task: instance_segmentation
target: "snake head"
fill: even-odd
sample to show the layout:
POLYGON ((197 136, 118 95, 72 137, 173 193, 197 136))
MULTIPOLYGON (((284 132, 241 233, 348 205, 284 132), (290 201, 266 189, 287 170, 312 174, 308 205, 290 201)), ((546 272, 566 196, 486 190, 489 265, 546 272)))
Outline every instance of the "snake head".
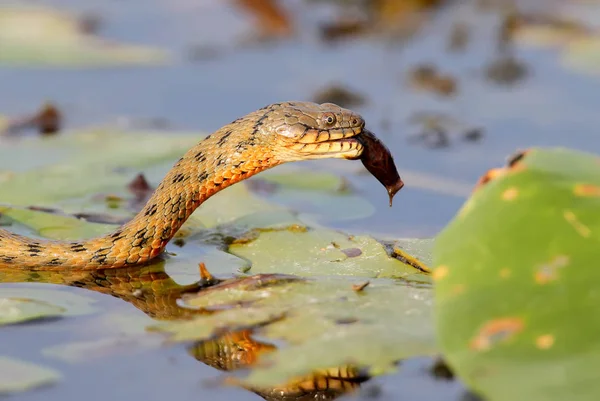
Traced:
POLYGON ((318 104, 307 102, 287 102, 271 106, 274 110, 267 115, 264 125, 271 135, 276 135, 282 151, 277 153, 284 155, 285 161, 330 158, 359 159, 365 147, 357 138, 363 131, 365 124, 364 120, 359 114, 331 103, 318 104))
POLYGON ((282 162, 329 158, 360 159, 369 172, 384 185, 388 193, 390 207, 394 196, 404 185, 399 175, 392 156, 388 148, 371 132, 365 128, 365 121, 359 114, 331 103, 318 104, 305 102, 287 102, 269 106, 263 117, 259 118, 259 122, 270 144, 275 143, 276 151, 272 153, 282 162))

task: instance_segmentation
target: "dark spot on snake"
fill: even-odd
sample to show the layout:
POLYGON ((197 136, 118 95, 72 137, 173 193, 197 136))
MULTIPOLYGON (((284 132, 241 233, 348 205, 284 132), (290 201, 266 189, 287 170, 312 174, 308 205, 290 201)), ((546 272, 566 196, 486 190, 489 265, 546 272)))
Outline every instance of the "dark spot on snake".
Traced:
POLYGON ((63 263, 61 259, 59 258, 55 258, 53 259, 47 263, 49 264, 47 265, 59 265, 63 263))
POLYGON ((163 229, 161 235, 161 239, 166 240, 170 239, 171 228, 169 227, 163 229))
POLYGON ((81 288, 85 288, 89 285, 81 281, 74 281, 70 283, 69 284, 69 285, 74 287, 81 288))
POLYGON ((121 236, 122 232, 121 230, 118 230, 116 231, 112 234, 111 235, 110 237, 114 239, 121 236))
POLYGON ((299 139, 301 139, 305 137, 307 133, 310 129, 308 126, 304 126, 304 130, 302 134, 300 135, 299 139))
POLYGON ((209 140, 207 139, 211 138, 211 136, 212 134, 209 135, 204 138, 204 140, 209 140))
POLYGON ((85 246, 83 244, 79 243, 75 243, 71 245, 71 250, 75 252, 82 252, 86 250, 85 246))
POLYGON ((144 237, 146 234, 147 233, 147 229, 145 228, 143 228, 139 230, 134 234, 134 236, 136 239, 140 239, 144 237))
POLYGON ((107 259, 107 251, 110 251, 111 247, 107 248, 101 248, 99 249, 95 252, 94 253, 90 259, 92 261, 96 261, 100 263, 101 264, 105 263, 107 259))
POLYGON ((217 143, 218 146, 223 146, 227 140, 228 138, 232 133, 232 131, 230 130, 228 130, 220 137, 217 143))
POLYGON ((99 264, 103 264, 106 263, 107 257, 106 255, 100 254, 98 255, 93 255, 90 259, 90 261, 95 261, 99 263, 99 264))
POLYGON ((247 146, 249 143, 249 141, 245 140, 240 140, 236 146, 236 150, 239 152, 242 152, 246 150, 247 150, 247 146))
POLYGON ((186 176, 184 174, 180 173, 173 177, 172 182, 173 184, 177 183, 181 183, 185 178, 186 176))
POLYGON ((209 174, 207 172, 203 172, 199 175, 198 180, 201 182, 205 181, 208 177, 209 174))
POLYGON ((30 256, 38 256, 39 253, 42 252, 42 247, 41 249, 40 245, 34 244, 28 244, 27 247, 28 248, 27 250, 30 254, 30 256))
POLYGON ((206 161, 206 157, 203 153, 202 150, 195 155, 195 160, 198 162, 204 162, 206 161))
POLYGON ((157 206, 156 204, 152 204, 148 209, 147 208, 144 214, 146 216, 153 216, 157 211, 157 206))
POLYGON ((4 256, 0 258, 3 262, 8 263, 14 260, 16 258, 13 256, 4 256))

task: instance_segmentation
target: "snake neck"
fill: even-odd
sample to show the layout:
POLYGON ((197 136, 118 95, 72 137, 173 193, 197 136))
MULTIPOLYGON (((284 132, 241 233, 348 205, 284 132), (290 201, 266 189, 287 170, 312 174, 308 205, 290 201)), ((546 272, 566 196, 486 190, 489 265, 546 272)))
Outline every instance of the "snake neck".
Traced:
POLYGON ((76 242, 48 241, 36 240, 16 235, 0 230, 0 266, 6 264, 21 268, 46 270, 68 268, 80 270, 121 267, 142 264, 161 254, 171 239, 196 208, 213 195, 233 184, 281 163, 269 150, 258 150, 258 146, 240 146, 240 138, 234 138, 232 131, 224 128, 209 136, 187 152, 166 175, 144 207, 135 217, 112 233, 102 237, 76 242))
POLYGON ((174 166, 164 178, 142 210, 130 221, 111 234, 103 238, 103 242, 110 246, 111 251, 106 254, 110 264, 116 265, 116 261, 123 257, 118 255, 121 249, 129 254, 122 265, 142 263, 159 255, 187 219, 204 201, 225 188, 281 163, 268 152, 259 152, 237 151, 230 148, 239 142, 231 139, 232 146, 228 146, 229 131, 222 129, 213 134, 188 151, 174 166), (111 260, 111 252, 116 252, 115 259, 111 260))

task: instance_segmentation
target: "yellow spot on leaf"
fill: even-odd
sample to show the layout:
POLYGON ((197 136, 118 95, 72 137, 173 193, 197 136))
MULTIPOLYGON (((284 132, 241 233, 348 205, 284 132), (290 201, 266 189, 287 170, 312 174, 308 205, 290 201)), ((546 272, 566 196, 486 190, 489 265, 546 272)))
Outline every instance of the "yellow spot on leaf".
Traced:
POLYGON ((589 227, 588 227, 578 220, 577 216, 570 210, 565 210, 563 214, 565 219, 582 237, 587 238, 591 235, 591 231, 589 227))
POLYGON ((560 255, 553 258, 550 262, 542 264, 536 268, 534 275, 535 281, 539 284, 545 284, 552 281, 558 279, 558 270, 568 265, 569 263, 569 257, 565 255, 560 255))
POLYGON ((471 349, 478 351, 486 351, 490 349, 498 343, 504 343, 508 341, 521 331, 523 330, 524 326, 523 320, 521 318, 511 317, 507 317, 490 321, 481 326, 475 337, 471 340, 470 345, 471 349))
POLYGON ((574 188, 574 193, 576 196, 587 197, 600 197, 600 186, 595 185, 591 184, 577 184, 574 188))
POLYGON ((436 281, 440 280, 445 277, 446 277, 449 271, 448 267, 445 265, 440 265, 433 271, 432 276, 433 280, 436 281))
POLYGON ((539 336, 536 340, 536 346, 540 349, 544 349, 542 350, 548 349, 552 347, 555 341, 555 340, 554 336, 550 334, 546 334, 546 335, 539 336))
POLYGON ((500 270, 499 274, 500 278, 506 279, 510 277, 512 275, 512 271, 511 270, 507 268, 504 268, 500 270))
POLYGON ((464 284, 458 284, 454 286, 451 291, 452 295, 459 295, 463 293, 465 291, 466 287, 464 284))
POLYGON ((515 187, 511 187, 503 192, 502 195, 502 199, 506 201, 511 201, 517 198, 517 197, 519 193, 518 189, 515 187))

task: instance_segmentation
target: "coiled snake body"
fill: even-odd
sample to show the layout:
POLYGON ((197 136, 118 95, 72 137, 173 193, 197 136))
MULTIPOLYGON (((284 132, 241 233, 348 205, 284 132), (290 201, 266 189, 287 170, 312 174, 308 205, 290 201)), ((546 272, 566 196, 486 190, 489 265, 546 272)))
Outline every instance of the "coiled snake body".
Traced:
MULTIPOLYGON (((221 128, 189 150, 167 174, 142 210, 130 221, 108 235, 88 240, 71 242, 32 239, 0 229, 0 266, 32 270, 58 270, 66 268, 81 270, 104 269, 144 264, 162 253, 168 243, 185 221, 200 204, 217 192, 233 184, 265 170, 286 162, 325 158, 357 159, 365 156, 374 136, 364 128, 365 122, 360 115, 331 103, 319 105, 307 102, 284 102, 270 105, 244 116, 221 128)), ((382 144, 384 151, 383 167, 394 172, 380 172, 381 166, 379 152, 370 152, 368 161, 363 163, 387 188, 391 198, 402 186, 389 152, 382 144)))

